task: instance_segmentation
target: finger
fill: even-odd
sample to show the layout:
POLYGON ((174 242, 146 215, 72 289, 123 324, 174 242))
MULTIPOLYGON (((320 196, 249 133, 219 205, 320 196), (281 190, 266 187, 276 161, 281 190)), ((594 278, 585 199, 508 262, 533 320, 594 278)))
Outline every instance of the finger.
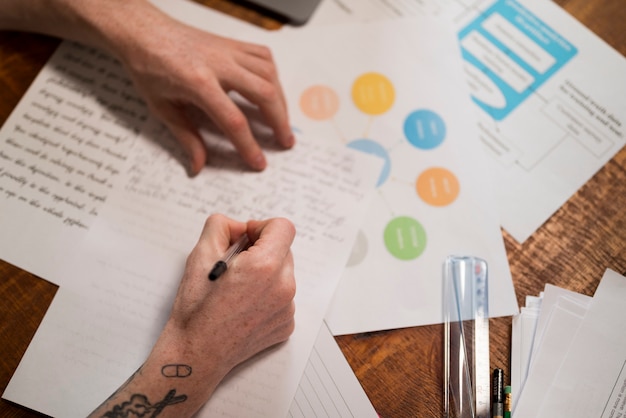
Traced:
POLYGON ((279 78, 276 64, 274 62, 269 49, 267 49, 267 53, 264 57, 249 53, 234 54, 234 57, 237 63, 249 71, 261 77, 271 83, 275 85, 279 92, 279 97, 285 107, 287 103, 285 97, 279 78))
POLYGON ((229 218, 221 214, 213 214, 207 218, 202 231, 197 245, 204 257, 207 251, 217 256, 217 259, 223 255, 231 244, 237 240, 243 233, 246 233, 247 226, 246 224, 229 218))
POLYGON ((263 221, 248 221, 247 226, 248 234, 254 244, 250 249, 258 253, 261 259, 266 259, 272 257, 279 257, 281 260, 290 255, 290 248, 295 236, 296 230, 292 222, 284 218, 275 218, 263 221))
POLYGON ((272 62, 274 61, 272 51, 268 46, 264 45, 246 42, 234 40, 227 38, 223 38, 234 42, 235 44, 231 46, 231 49, 243 52, 246 54, 259 58, 266 61, 272 62))
POLYGON ((164 104, 155 108, 154 112, 165 125, 176 139, 181 145, 188 159, 188 165, 189 175, 193 176, 197 175, 206 163, 207 153, 202 139, 195 127, 188 117, 182 109, 170 104, 164 104))
POLYGON ((251 167, 257 170, 262 170, 266 167, 267 163, 262 151, 252 134, 246 117, 232 100, 218 84, 214 86, 209 86, 200 93, 195 104, 212 119, 217 126, 232 143, 245 162, 251 167))
MULTIPOLYGON (((198 302, 208 297, 209 292, 212 287, 207 285, 209 272, 227 249, 232 239, 246 232, 246 224, 235 221, 221 214, 215 214, 208 217, 204 225, 197 243, 187 258, 185 268, 185 273, 179 289, 176 303, 181 303, 179 299, 187 304, 198 302)), ((175 305, 179 310, 187 307, 175 305)))
POLYGON ((241 93, 246 99, 258 106, 265 119, 274 132, 277 142, 288 149, 293 146, 295 142, 295 138, 289 124, 289 120, 286 100, 274 66, 267 62, 249 55, 244 55, 237 58, 238 63, 247 71, 240 75, 240 80, 235 82, 235 89, 241 93), (249 89, 248 86, 254 86, 249 89))

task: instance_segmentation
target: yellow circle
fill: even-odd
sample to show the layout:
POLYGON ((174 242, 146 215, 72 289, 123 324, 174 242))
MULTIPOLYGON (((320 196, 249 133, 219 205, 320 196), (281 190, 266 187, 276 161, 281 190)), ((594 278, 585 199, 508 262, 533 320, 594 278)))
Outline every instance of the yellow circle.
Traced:
POLYGON ((378 115, 384 113, 393 105, 395 98, 395 91, 391 81, 381 74, 372 72, 361 75, 354 83, 352 89, 352 98, 356 106, 362 111, 367 114, 374 115, 378 115))
POLYGON ((416 182, 416 190, 421 199, 427 203, 434 206, 445 206, 451 204, 457 197, 460 190, 460 186, 457 178, 452 172, 446 169, 438 167, 434 167, 426 170, 420 174, 416 182))
POLYGON ((300 98, 300 107, 303 113, 310 118, 316 120, 324 120, 332 118, 339 108, 339 99, 335 91, 329 87, 321 85, 314 85, 303 92, 300 98))

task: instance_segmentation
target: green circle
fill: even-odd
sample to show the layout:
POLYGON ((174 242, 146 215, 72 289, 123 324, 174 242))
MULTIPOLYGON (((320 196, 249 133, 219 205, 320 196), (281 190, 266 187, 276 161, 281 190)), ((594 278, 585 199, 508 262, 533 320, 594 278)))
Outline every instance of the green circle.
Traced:
POLYGON ((384 241, 388 251, 395 257, 402 260, 411 260, 420 256, 426 247, 426 233, 423 227, 419 222, 412 218, 403 216, 404 217, 398 217, 390 221, 387 225, 384 232, 384 241))

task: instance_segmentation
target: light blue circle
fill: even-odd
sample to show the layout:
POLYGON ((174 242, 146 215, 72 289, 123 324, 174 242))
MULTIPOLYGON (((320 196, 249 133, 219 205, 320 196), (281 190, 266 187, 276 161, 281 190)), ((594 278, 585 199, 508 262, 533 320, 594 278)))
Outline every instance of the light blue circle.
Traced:
POLYGON ((404 132, 405 136, 410 143, 417 148, 427 150, 435 148, 443 142, 446 134, 446 127, 444 121, 436 112, 424 109, 420 109, 409 114, 404 123, 404 132))
POLYGON ((357 150, 380 157, 384 160, 384 164, 377 182, 377 187, 380 187, 387 179, 389 177, 391 165, 391 161, 387 151, 378 143, 370 139, 356 139, 347 144, 348 147, 357 150))

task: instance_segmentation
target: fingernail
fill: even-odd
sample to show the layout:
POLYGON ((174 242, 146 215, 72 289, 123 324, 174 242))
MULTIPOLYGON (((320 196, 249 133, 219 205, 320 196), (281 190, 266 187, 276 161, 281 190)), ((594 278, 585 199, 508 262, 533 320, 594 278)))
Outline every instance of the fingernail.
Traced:
POLYGON ((262 170, 266 167, 267 163, 265 158, 263 154, 259 154, 258 156, 254 158, 252 162, 252 166, 253 168, 258 170, 262 170))
POLYGON ((191 161, 192 160, 187 160, 186 164, 187 172, 188 177, 192 178, 196 176, 198 174, 196 170, 195 170, 191 161))
POLYGON ((294 146, 295 142, 295 137, 292 133, 287 139, 285 143, 287 147, 291 148, 292 147, 294 146))
POLYGON ((202 164, 199 164, 196 160, 195 156, 193 154, 191 155, 187 154, 186 163, 189 177, 194 177, 199 174, 200 171, 202 167, 202 164))

